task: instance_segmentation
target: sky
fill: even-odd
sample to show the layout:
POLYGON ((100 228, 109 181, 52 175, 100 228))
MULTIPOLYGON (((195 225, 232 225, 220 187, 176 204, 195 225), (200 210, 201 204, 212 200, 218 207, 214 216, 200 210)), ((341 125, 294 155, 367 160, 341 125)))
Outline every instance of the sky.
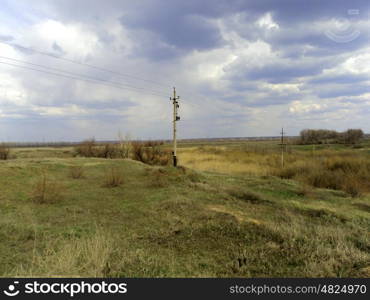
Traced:
POLYGON ((0 141, 78 141, 93 137, 99 140, 117 139, 119 134, 137 139, 171 139, 172 105, 170 99, 174 85, 180 98, 178 138, 203 138, 259 136, 276 136, 284 128, 288 135, 297 135, 304 128, 323 128, 341 131, 351 128, 360 128, 370 133, 370 2, 366 0, 310 0, 140 0, 136 1, 122 0, 0 0, 0 141))

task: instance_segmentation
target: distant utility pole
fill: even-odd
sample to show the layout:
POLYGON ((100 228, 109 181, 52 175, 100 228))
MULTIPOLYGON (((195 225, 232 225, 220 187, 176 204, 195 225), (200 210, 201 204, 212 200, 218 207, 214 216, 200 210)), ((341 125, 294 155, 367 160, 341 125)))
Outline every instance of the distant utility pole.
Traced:
POLYGON ((282 127, 281 136, 281 161, 282 169, 284 166, 284 145, 285 147, 284 135, 285 133, 283 128, 282 127))
POLYGON ((176 89, 174 86, 173 91, 173 98, 171 98, 169 99, 173 101, 173 166, 176 167, 177 165, 177 149, 176 130, 176 122, 180 120, 180 118, 177 114, 177 111, 179 107, 178 101, 180 97, 178 96, 176 96, 176 89))

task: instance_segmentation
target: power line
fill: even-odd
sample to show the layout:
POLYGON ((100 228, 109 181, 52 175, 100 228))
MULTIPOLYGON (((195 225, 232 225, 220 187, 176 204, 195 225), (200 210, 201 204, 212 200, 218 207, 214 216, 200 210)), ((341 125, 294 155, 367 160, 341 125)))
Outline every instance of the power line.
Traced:
POLYGON ((98 82, 101 80, 93 79, 81 78, 73 76, 64 75, 59 73, 49 72, 50 71, 41 70, 25 66, 22 66, 5 62, 0 62, 0 64, 3 64, 11 66, 20 68, 39 72, 56 76, 72 79, 89 82, 92 83, 104 85, 124 90, 131 89, 140 89, 140 92, 156 96, 163 97, 165 97, 162 95, 144 91, 141 91, 141 88, 136 88, 128 87, 124 88, 120 86, 113 84, 109 84, 109 82, 103 83, 105 82, 98 82))
POLYGON ((26 47, 16 44, 0 41, 0 43, 5 44, 6 44, 15 48, 21 49, 32 52, 51 57, 57 59, 80 65, 92 68, 98 70, 106 72, 120 76, 134 79, 143 81, 163 87, 169 88, 168 87, 168 85, 151 80, 142 78, 132 75, 120 72, 114 71, 101 67, 95 66, 90 64, 84 63, 69 59, 58 56, 54 54, 41 51, 33 49, 33 48, 26 47))
MULTIPOLYGON (((161 87, 165 87, 168 88, 168 85, 152 80, 142 78, 128 74, 127 74, 120 72, 109 70, 109 69, 96 66, 89 64, 84 63, 61 57, 51 53, 41 51, 28 47, 27 47, 13 43, 10 42, 0 41, 0 43, 8 45, 13 47, 14 48, 22 49, 28 51, 32 53, 36 53, 47 56, 57 59, 84 66, 88 67, 113 74, 123 77, 131 78, 133 79, 140 80, 157 85, 161 87)), ((196 95, 196 94, 186 90, 186 94, 193 96, 191 97, 199 98, 199 95, 196 95)), ((194 103, 190 103, 189 101, 189 104, 197 106, 200 104, 194 103)))
MULTIPOLYGON (((148 92, 154 93, 161 94, 162 92, 154 90, 149 90, 145 88, 139 87, 134 86, 129 84, 118 82, 108 80, 89 76, 81 74, 79 74, 67 71, 55 68, 43 66, 43 65, 32 63, 21 60, 16 59, 3 56, 0 56, 0 58, 9 60, 14 61, 20 63, 26 64, 49 70, 55 71, 60 73, 64 73, 70 75, 78 77, 84 77, 90 80, 99 81, 108 83, 116 85, 129 87, 134 89, 145 90, 150 91, 148 92)), ((162 95, 165 96, 165 94, 162 95)))

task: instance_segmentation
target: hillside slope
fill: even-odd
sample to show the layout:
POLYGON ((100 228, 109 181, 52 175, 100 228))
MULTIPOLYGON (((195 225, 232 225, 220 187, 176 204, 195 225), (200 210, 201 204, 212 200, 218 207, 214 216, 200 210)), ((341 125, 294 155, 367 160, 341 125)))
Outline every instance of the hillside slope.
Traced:
POLYGON ((196 172, 186 168, 153 167, 129 160, 112 160, 88 158, 24 158, 0 162, 0 276, 108 276, 137 277, 265 277, 370 276, 370 198, 353 199, 341 192, 321 189, 306 190, 294 181, 265 176, 234 176, 196 172), (123 178, 123 184, 114 187, 107 187, 106 178, 113 175, 123 178), (73 179, 70 173, 73 166, 83 166, 83 178, 73 179), (43 193, 44 201, 40 201, 40 188, 43 193))

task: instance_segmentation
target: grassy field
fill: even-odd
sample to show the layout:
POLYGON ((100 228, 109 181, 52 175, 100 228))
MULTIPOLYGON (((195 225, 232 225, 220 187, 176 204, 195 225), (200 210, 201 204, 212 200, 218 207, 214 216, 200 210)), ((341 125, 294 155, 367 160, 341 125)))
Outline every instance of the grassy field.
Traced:
POLYGON ((13 159, 0 161, 0 276, 179 277, 370 277, 370 200, 369 193, 370 155, 369 144, 365 143, 356 148, 337 146, 289 146, 285 155, 286 164, 283 170, 280 165, 280 155, 276 142, 241 142, 236 143, 198 144, 183 144, 179 151, 180 168, 150 166, 130 159, 73 158, 73 148, 20 148, 13 150, 13 159))

